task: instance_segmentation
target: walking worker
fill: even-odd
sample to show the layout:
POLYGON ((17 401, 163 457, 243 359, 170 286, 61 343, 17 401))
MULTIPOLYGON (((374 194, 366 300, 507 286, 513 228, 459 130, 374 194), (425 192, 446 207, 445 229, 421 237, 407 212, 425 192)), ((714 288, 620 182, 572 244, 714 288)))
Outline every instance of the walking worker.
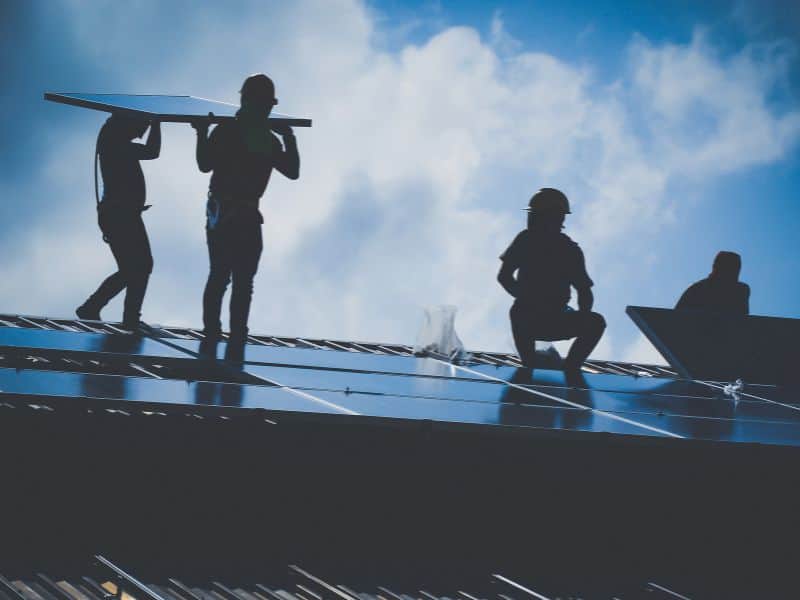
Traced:
POLYGON ((125 293, 122 327, 136 331, 140 325, 141 309, 153 263, 150 245, 141 213, 149 208, 145 203, 146 194, 145 181, 140 161, 157 159, 160 153, 161 141, 160 123, 124 113, 115 113, 110 116, 99 132, 97 143, 97 156, 104 185, 102 199, 98 198, 98 222, 104 239, 109 245, 118 267, 75 312, 80 319, 100 320, 100 310, 125 288, 125 293), (142 137, 150 129, 145 145, 132 140, 142 137))
POLYGON ((534 368, 535 340, 551 341, 576 338, 563 364, 564 372, 579 374, 581 366, 596 346, 605 330, 605 319, 593 310, 592 281, 587 273, 583 253, 577 243, 561 231, 567 214, 571 212, 567 197, 559 190, 552 188, 542 188, 534 194, 529 203, 527 228, 519 233, 508 248, 500 257, 502 264, 497 277, 500 284, 515 300, 510 310, 510 318, 513 337, 520 359, 525 367, 534 368), (572 286, 577 290, 578 311, 569 307, 572 286))
POLYGON ((720 251, 716 256, 713 263, 712 270, 708 277, 693 284, 683 293, 675 308, 679 310, 692 309, 700 309, 723 313, 745 315, 749 315, 749 306, 750 288, 746 283, 738 281, 741 269, 741 255, 728 251, 720 251))
POLYGON ((255 74, 246 79, 241 88, 241 107, 233 120, 221 123, 208 135, 208 121, 192 123, 197 132, 196 160, 201 172, 212 172, 209 185, 206 226, 210 268, 203 298, 203 320, 206 339, 216 341, 221 335, 220 313, 224 294, 231 279, 233 283, 230 304, 230 337, 226 352, 226 359, 241 360, 248 332, 247 325, 255 276, 263 246, 261 226, 263 218, 259 210, 259 202, 268 185, 273 169, 295 181, 299 176, 299 158, 296 139, 290 126, 283 124, 270 124, 267 119, 277 102, 273 81, 264 74, 255 74), (281 136, 282 142, 272 132, 281 136))

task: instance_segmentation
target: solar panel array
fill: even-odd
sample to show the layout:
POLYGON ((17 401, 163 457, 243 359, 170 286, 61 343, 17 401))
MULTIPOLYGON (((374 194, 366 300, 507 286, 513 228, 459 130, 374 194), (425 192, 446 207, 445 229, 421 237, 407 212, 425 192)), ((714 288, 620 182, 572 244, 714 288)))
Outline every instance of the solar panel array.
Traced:
MULTIPOLYGON (((233 415, 256 409, 277 419, 286 414, 303 414, 328 418, 340 415, 399 420, 426 420, 456 426, 489 426, 564 433, 609 434, 800 446, 800 406, 795 389, 766 385, 747 385, 733 392, 727 383, 679 379, 669 370, 659 366, 588 361, 582 383, 566 382, 561 371, 523 369, 514 355, 473 351, 470 360, 455 363, 439 356, 415 356, 409 346, 266 336, 249 336, 244 365, 235 365, 200 354, 201 333, 191 329, 155 327, 143 335, 126 334, 111 323, 0 314, 0 400, 6 407, 23 402, 41 409, 100 404, 114 410, 183 411, 233 415)), ((218 358, 223 356, 225 340, 217 348, 218 358)))

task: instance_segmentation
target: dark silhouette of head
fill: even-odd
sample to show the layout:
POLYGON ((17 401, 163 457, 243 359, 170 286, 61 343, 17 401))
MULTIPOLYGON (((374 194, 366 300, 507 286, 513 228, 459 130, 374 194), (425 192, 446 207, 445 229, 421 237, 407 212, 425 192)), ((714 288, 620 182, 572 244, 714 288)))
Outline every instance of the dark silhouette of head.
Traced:
POLYGON ((244 82, 240 90, 241 98, 241 106, 244 108, 251 108, 263 110, 268 114, 277 102, 275 95, 275 89, 273 81, 263 73, 250 75, 244 82))
POLYGON ((559 232, 563 227, 566 215, 571 213, 568 199, 561 191, 554 188, 541 188, 531 198, 527 209, 528 213, 528 228, 534 228, 550 231, 559 232))
POLYGON ((145 118, 131 113, 112 113, 107 122, 113 133, 127 140, 142 137, 146 131, 149 125, 149 121, 145 118))
POLYGON ((741 268, 741 256, 735 252, 725 251, 720 251, 715 257, 710 277, 721 281, 732 282, 738 281, 741 268))

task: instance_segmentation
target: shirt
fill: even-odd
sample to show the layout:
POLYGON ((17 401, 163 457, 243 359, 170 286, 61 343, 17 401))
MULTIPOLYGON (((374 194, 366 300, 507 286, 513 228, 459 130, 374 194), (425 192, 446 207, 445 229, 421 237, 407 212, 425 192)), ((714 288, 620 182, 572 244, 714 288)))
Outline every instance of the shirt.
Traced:
POLYGON ((712 277, 708 277, 693 284, 684 292, 676 305, 675 309, 701 309, 724 313, 744 315, 749 314, 749 303, 750 289, 747 284, 737 281, 721 281, 712 277))
POLYGON ((286 150, 274 134, 265 127, 254 140, 245 129, 244 125, 238 120, 223 122, 212 131, 208 143, 208 165, 213 170, 209 187, 210 193, 235 206, 246 206, 258 208, 259 200, 266 190, 273 168, 281 166, 293 160, 298 160, 296 142, 293 136, 285 136, 286 150))
POLYGON ((115 136, 105 124, 99 133, 98 150, 103 186, 103 200, 117 205, 134 208, 141 208, 145 205, 146 192, 144 175, 139 161, 147 156, 145 145, 115 136))
POLYGON ((565 309, 571 297, 571 286, 580 289, 591 287, 593 283, 586 271, 584 255, 579 246, 568 235, 561 233, 537 232, 536 230, 526 229, 519 233, 500 258, 508 266, 518 269, 517 277, 518 287, 517 302, 527 307, 536 309, 561 311, 565 309))

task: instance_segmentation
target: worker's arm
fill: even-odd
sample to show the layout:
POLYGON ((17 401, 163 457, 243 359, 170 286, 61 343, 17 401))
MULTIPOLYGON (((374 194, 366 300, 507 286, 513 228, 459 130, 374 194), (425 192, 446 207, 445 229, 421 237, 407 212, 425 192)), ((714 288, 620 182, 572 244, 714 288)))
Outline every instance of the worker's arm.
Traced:
POLYGON ((583 287, 577 288, 577 299, 578 307, 580 311, 588 312, 592 309, 594 300, 593 293, 590 286, 583 287))
POLYGON ((577 301, 579 311, 588 312, 592 310, 594 299, 592 291, 593 282, 587 272, 583 253, 576 244, 575 263, 575 269, 571 283, 577 293, 577 301))
MULTIPOLYGON (((207 133, 210 125, 210 121, 203 119, 191 123, 192 127, 196 130, 197 135, 196 152, 196 160, 199 170, 204 173, 208 173, 214 168, 213 161, 212 141, 207 133)), ((213 113, 209 113, 209 117, 213 117, 213 113)))
POLYGON ((518 298, 521 291, 519 282, 517 278, 516 273, 520 267, 527 253, 527 231, 522 231, 517 235, 509 246, 499 257, 502 262, 497 277, 498 282, 512 297, 518 298))
POLYGON ((159 121, 151 121, 147 140, 145 144, 131 143, 135 157, 140 160, 152 160, 158 158, 160 154, 161 142, 161 130, 159 121))
POLYGON ((518 294, 518 282, 515 276, 516 267, 505 260, 502 264, 497 276, 497 279, 500 284, 512 297, 516 298, 518 294))
POLYGON ((282 124, 274 124, 270 127, 283 138, 283 148, 277 155, 274 165, 276 169, 286 177, 292 180, 298 179, 300 162, 296 139, 290 126, 282 124))

